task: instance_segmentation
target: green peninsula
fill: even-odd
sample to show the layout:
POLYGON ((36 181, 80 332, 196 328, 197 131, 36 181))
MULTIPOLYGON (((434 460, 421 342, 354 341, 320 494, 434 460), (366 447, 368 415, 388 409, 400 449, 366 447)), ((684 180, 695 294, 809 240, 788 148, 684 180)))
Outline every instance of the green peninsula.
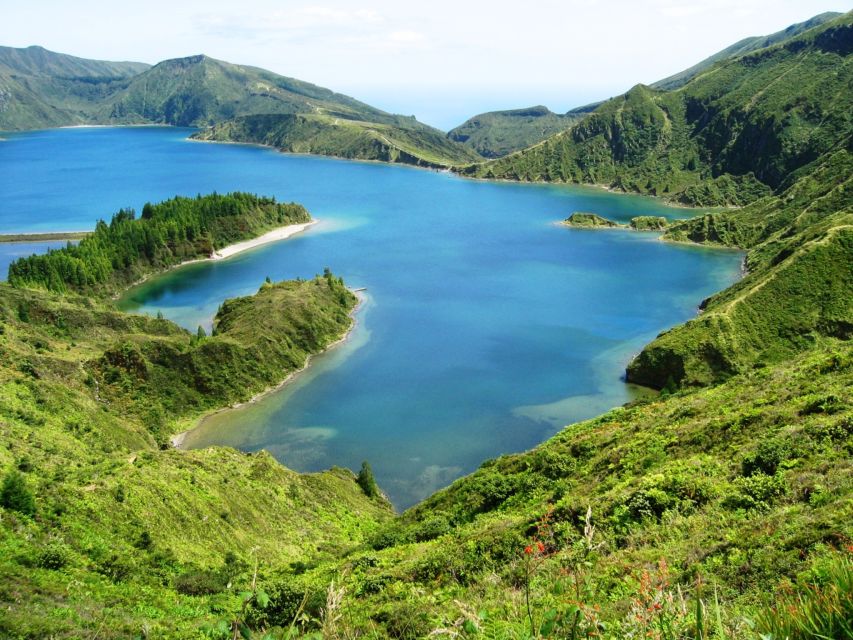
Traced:
POLYGON ((243 193, 225 195, 214 194, 192 198, 177 197, 157 204, 145 204, 138 219, 132 209, 118 211, 109 222, 99 221, 94 232, 74 245, 19 260, 10 265, 9 281, 13 286, 37 287, 59 292, 72 291, 83 293, 113 294, 147 276, 188 261, 210 258, 217 250, 229 245, 255 237, 276 228, 310 221, 310 215, 301 205, 276 203, 275 199, 243 193))
POLYGON ((103 279, 83 286, 59 270, 53 279, 18 278, 0 288, 0 427, 5 445, 0 451, 4 479, 0 499, 0 570, 4 578, 0 635, 39 637, 58 634, 74 638, 109 613, 109 636, 129 635, 149 625, 152 607, 179 607, 185 612, 162 629, 182 637, 232 606, 226 585, 257 562, 266 567, 310 563, 360 544, 392 511, 383 497, 368 497, 351 471, 340 469, 302 476, 283 468, 268 453, 246 454, 224 449, 182 452, 171 449, 169 438, 206 412, 240 402, 276 385, 349 330, 356 298, 331 271, 312 280, 262 284, 256 295, 225 301, 214 319, 213 334, 190 333, 165 319, 119 313, 105 295, 105 284, 117 285, 140 273, 161 271, 193 251, 249 234, 253 225, 308 217, 303 208, 241 193, 147 205, 140 220, 120 211, 111 225, 101 225, 79 254, 71 247, 52 254, 46 263, 24 258, 9 269, 15 273, 34 272, 72 258, 88 265, 110 255, 119 267, 103 279), (111 250, 138 248, 126 238, 150 236, 163 228, 173 230, 172 242, 121 260, 111 250), (198 598, 214 598, 206 614, 198 610, 198 598), (75 614, 61 619, 51 615, 59 607, 75 614), (78 586, 68 593, 68 579, 78 586))

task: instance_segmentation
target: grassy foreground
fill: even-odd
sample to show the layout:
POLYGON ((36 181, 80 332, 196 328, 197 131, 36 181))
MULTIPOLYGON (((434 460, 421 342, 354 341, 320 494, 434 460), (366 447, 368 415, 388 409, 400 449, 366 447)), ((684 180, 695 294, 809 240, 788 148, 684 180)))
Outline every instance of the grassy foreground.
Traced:
POLYGON ((250 456, 226 449, 181 452, 167 447, 168 436, 206 410, 241 401, 281 380, 349 328, 355 297, 330 273, 313 280, 265 284, 255 296, 226 301, 216 318, 213 337, 191 334, 168 321, 121 313, 94 299, 0 285, 0 467, 5 473, 0 498, 0 634, 4 637, 129 637, 149 633, 171 637, 198 637, 198 629, 216 623, 241 606, 239 595, 225 585, 258 562, 262 567, 310 564, 359 544, 392 512, 382 497, 368 498, 351 471, 340 469, 304 476, 285 469, 264 452, 250 456))

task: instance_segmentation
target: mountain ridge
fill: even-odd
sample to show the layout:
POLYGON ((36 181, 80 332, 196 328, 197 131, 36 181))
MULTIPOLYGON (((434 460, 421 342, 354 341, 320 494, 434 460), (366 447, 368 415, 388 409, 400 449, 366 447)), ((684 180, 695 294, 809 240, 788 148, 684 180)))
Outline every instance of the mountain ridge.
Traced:
MULTIPOLYGON (((535 121, 524 122, 510 117, 513 113, 526 111, 522 109, 487 112, 473 116, 450 131, 449 136, 473 148, 486 158, 498 158, 533 145, 560 131, 569 129, 586 115, 607 101, 603 100, 569 110, 564 114, 552 114, 549 120, 541 117, 535 121)), ((843 15, 835 12, 825 12, 802 22, 793 24, 781 31, 769 35, 748 37, 723 49, 690 67, 665 78, 645 85, 653 89, 668 90, 677 89, 696 76, 719 62, 785 41, 843 15)))

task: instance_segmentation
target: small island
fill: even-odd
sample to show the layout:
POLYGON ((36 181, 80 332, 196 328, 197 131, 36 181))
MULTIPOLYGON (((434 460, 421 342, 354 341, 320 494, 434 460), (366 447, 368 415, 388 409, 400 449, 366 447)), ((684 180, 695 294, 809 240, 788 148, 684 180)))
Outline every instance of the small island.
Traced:
POLYGON ((586 212, 576 212, 560 223, 563 225, 574 228, 595 229, 624 229, 638 231, 663 231, 667 229, 670 223, 666 218, 658 216, 637 216, 632 218, 628 224, 623 224, 613 221, 594 213, 586 212))

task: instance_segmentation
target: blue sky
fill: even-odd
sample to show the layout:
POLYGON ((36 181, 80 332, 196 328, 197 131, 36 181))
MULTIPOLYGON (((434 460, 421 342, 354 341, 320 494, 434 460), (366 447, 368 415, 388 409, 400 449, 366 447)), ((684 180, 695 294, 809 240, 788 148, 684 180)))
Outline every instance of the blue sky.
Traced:
POLYGON ((402 0, 319 0, 312 2, 285 0, 147 0, 143 3, 120 3, 113 0, 31 0, 24 2, 3 1, 0 44, 15 46, 39 44, 53 50, 89 58, 135 60, 150 62, 199 53, 241 64, 251 64, 343 92, 387 110, 415 115, 421 120, 446 129, 481 111, 544 104, 557 111, 621 93, 637 82, 652 82, 682 69, 744 37, 771 33, 824 11, 847 11, 846 3, 833 0, 530 0, 526 2, 493 0, 409 2, 402 0))

